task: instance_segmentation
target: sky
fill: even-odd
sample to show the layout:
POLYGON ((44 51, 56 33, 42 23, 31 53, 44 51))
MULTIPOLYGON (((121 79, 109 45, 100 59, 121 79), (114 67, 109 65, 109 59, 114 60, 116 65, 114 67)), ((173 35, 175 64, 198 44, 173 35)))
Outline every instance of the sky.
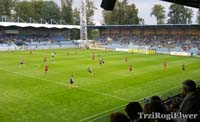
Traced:
MULTIPOLYGON (((171 3, 166 2, 158 0, 127 0, 131 3, 135 3, 135 4, 138 9, 138 16, 144 19, 145 20, 145 24, 151 25, 156 24, 156 20, 154 16, 151 17, 150 15, 151 9, 155 4, 160 4, 164 6, 165 7, 166 15, 167 16, 168 11, 169 13, 169 9, 168 9, 171 4, 171 3)), ((97 9, 95 12, 95 14, 93 18, 95 23, 98 25, 103 22, 102 12, 102 8, 100 6, 102 0, 93 0, 95 5, 97 9)), ((194 8, 191 8, 193 9, 193 18, 192 20, 194 24, 196 21, 196 14, 198 9, 194 8)), ((73 0, 73 7, 79 7, 80 5, 81 0, 73 0)), ((54 1, 60 5, 60 1, 62 0, 56 0, 54 1)))

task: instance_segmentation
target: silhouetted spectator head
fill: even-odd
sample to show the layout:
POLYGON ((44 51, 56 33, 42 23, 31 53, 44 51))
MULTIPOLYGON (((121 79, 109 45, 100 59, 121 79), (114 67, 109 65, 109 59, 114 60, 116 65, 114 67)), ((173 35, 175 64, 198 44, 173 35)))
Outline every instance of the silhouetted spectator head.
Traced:
POLYGON ((151 103, 153 101, 158 101, 162 102, 161 98, 158 96, 152 96, 150 99, 151 103))
POLYGON ((187 80, 183 82, 183 94, 186 95, 191 92, 195 92, 196 90, 196 83, 192 80, 187 80))
POLYGON ((114 113, 113 112, 110 116, 110 122, 130 122, 130 121, 127 116, 122 113, 118 112, 114 113))
POLYGON ((155 101, 157 100, 150 102, 148 106, 149 110, 150 113, 155 112, 164 113, 165 111, 163 106, 160 101, 155 101))
POLYGON ((131 102, 126 106, 125 110, 127 114, 132 121, 139 118, 139 114, 138 113, 143 111, 142 107, 141 106, 138 102, 131 102))

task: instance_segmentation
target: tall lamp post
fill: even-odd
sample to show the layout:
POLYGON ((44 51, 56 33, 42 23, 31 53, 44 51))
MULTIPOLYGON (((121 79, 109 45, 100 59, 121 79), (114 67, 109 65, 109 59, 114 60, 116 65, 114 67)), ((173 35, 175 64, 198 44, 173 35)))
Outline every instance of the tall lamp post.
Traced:
POLYGON ((80 39, 81 41, 79 47, 82 47, 83 48, 87 46, 88 45, 88 41, 87 26, 87 14, 86 10, 87 4, 86 0, 81 0, 80 15, 80 39))

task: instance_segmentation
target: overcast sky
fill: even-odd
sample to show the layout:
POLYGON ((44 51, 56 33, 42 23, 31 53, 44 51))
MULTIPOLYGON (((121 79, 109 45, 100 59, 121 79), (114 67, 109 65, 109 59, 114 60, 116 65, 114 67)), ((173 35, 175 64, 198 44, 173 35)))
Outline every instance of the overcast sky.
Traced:
MULTIPOLYGON (((139 11, 139 17, 143 18, 145 20, 145 24, 156 24, 156 20, 155 17, 151 17, 150 15, 151 9, 155 4, 160 4, 164 6, 166 11, 167 14, 169 10, 170 9, 168 9, 171 4, 172 3, 165 2, 158 0, 127 0, 131 3, 134 2, 139 11)), ((101 1, 103 0, 93 0, 95 5, 97 9, 95 13, 94 20, 95 23, 99 23, 103 21, 102 15, 101 11, 103 10, 100 8, 101 1)), ((197 9, 193 8, 192 7, 193 11, 193 23, 195 23, 196 19, 196 17, 197 9)), ((78 7, 80 5, 80 1, 82 0, 73 0, 73 3, 74 7, 78 7)), ((62 0, 55 0, 59 5, 60 3, 60 1, 62 0)))

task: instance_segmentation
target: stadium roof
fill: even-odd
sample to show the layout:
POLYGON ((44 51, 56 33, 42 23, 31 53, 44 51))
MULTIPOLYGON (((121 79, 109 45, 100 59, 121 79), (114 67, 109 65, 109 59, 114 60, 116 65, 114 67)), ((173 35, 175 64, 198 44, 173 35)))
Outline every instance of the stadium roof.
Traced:
POLYGON ((161 24, 159 25, 109 25, 93 26, 88 26, 88 28, 93 29, 125 29, 140 28, 138 29, 147 28, 198 28, 196 27, 200 28, 200 25, 198 24, 161 24))
POLYGON ((193 7, 200 8, 200 0, 161 0, 164 1, 170 2, 174 3, 188 6, 193 7))
POLYGON ((48 28, 51 29, 49 28, 64 29, 80 29, 80 26, 78 25, 65 25, 51 24, 45 24, 31 23, 25 23, 11 22, 0 22, 0 26, 5 27, 12 27, 10 26, 23 27, 21 28, 26 27, 41 28, 48 28))

